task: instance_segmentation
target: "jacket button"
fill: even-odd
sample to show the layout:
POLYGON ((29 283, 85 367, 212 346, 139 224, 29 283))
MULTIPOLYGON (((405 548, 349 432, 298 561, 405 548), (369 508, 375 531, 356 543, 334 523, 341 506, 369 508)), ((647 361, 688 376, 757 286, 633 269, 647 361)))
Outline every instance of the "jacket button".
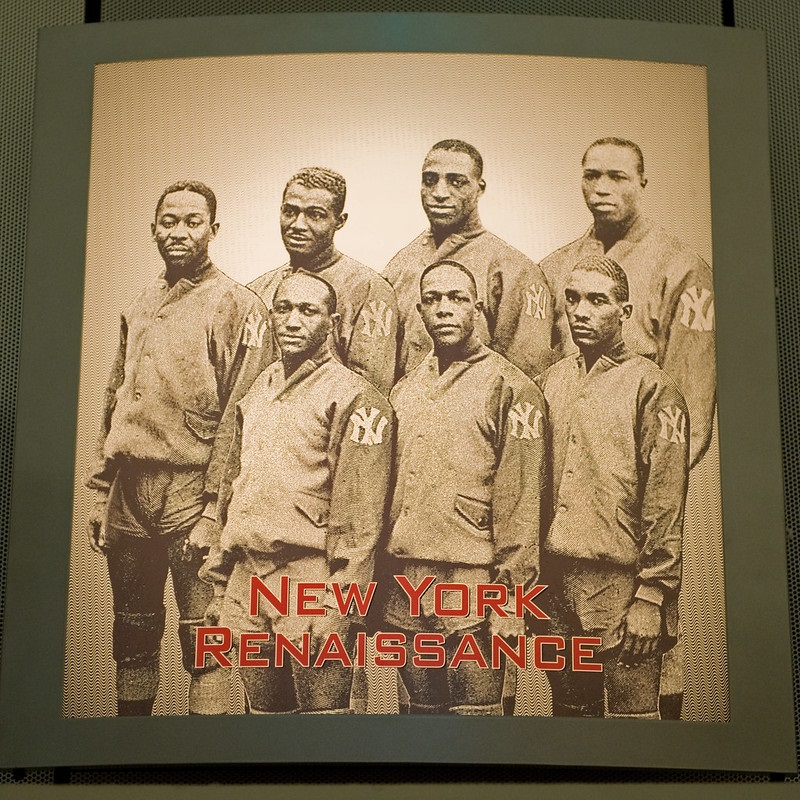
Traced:
POLYGON ((479 520, 479 526, 483 527, 484 526, 488 524, 488 519, 485 517, 481 517, 479 520))
POLYGON ((141 400, 141 393, 137 391, 137 392, 134 393, 134 399, 137 401, 141 400))
POLYGON ((559 512, 566 512, 567 508, 567 506, 562 504, 562 505, 559 506, 559 512))

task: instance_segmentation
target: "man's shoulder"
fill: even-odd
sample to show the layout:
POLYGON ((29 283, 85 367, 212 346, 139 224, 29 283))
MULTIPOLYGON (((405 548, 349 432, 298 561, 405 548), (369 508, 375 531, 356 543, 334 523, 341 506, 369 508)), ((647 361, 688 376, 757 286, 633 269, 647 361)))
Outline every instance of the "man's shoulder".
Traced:
POLYGON ((339 277, 338 283, 343 283, 348 288, 354 288, 358 286, 365 286, 374 291, 381 291, 392 292, 391 285, 378 271, 345 254, 341 254, 340 258, 326 271, 335 272, 339 277))
POLYGON ((387 399, 366 379, 343 365, 333 357, 318 367, 321 371, 320 377, 325 381, 332 393, 336 395, 336 399, 341 402, 347 402, 354 400, 370 401, 374 405, 380 407, 389 407, 387 399))
POLYGON ((498 259, 512 260, 516 262, 527 262, 534 264, 535 262, 521 251, 497 235, 488 230, 484 230, 472 239, 468 240, 465 246, 469 249, 470 245, 480 249, 491 257, 498 259))
MULTIPOLYGON (((394 271, 399 271, 408 266, 408 261, 413 261, 413 266, 419 266, 417 262, 421 253, 425 250, 429 243, 430 239, 430 231, 423 231, 410 242, 398 251, 389 261, 383 275, 389 277, 394 271)), ((388 282, 392 283, 390 277, 388 282)))
POLYGON ((642 243, 651 253, 650 258, 660 260, 665 268, 670 269, 681 274, 690 271, 700 272, 708 276, 710 281, 711 271, 709 266, 701 256, 686 243, 674 234, 661 226, 648 219, 646 222, 648 226, 645 234, 642 239, 642 243))
POLYGON ((544 271, 549 267, 564 261, 573 259, 575 252, 579 250, 585 244, 588 239, 588 232, 584 232, 580 237, 558 248, 543 258, 540 262, 540 265, 544 271))
POLYGON ((267 301, 265 295, 269 293, 269 287, 274 287, 285 270, 287 265, 274 268, 262 274, 248 283, 246 288, 256 294, 266 303, 267 301))

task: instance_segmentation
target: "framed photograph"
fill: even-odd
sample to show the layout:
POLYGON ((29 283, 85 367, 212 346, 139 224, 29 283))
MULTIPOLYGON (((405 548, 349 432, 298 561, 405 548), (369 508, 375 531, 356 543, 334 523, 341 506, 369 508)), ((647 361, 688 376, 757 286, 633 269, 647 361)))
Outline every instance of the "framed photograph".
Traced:
POLYGON ((504 15, 268 15, 45 30, 41 36, 1 703, 19 724, 0 733, 0 758, 4 766, 271 761, 485 762, 792 771, 795 766, 778 420, 763 39, 750 31, 504 15), (291 360, 303 337, 285 320, 322 290, 339 303, 322 302, 320 351, 291 360), (453 350, 447 300, 466 275, 466 350, 453 350), (347 684, 347 702, 304 700, 333 668, 347 684), (348 624, 346 654, 336 631, 315 621, 334 617, 348 624), (277 689, 263 658, 286 658, 277 689), (222 531, 222 540, 197 538, 205 523, 222 531), (440 383, 460 363, 464 371, 445 393, 440 383), (330 381, 324 405, 309 381, 330 381), (324 427, 308 439, 306 416, 324 427), (253 505, 270 510, 248 523, 253 505))

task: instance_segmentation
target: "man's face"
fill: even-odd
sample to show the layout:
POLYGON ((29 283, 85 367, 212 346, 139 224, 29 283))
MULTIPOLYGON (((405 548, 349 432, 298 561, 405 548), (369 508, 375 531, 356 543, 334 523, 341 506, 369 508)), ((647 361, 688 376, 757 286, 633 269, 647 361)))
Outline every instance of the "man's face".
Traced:
POLYGON ((211 223, 209 210, 206 199, 198 193, 186 189, 166 195, 156 213, 156 221, 151 226, 151 233, 161 256, 167 266, 180 269, 199 265, 207 259, 209 242, 215 237, 219 226, 217 222, 211 223))
POLYGON ((632 307, 630 303, 618 301, 614 295, 614 281, 608 276, 595 271, 573 270, 571 274, 565 290, 566 311, 573 340, 580 348, 589 348, 607 352, 620 336, 623 321, 630 317, 632 307))
POLYGON ((485 188, 485 183, 479 176, 472 158, 466 153, 435 149, 428 153, 422 168, 421 199, 424 210, 432 228, 450 231, 459 231, 464 227, 477 207, 479 199, 485 188))
POLYGON ((292 182, 285 190, 280 212, 280 226, 283 243, 290 256, 295 255, 306 261, 312 260, 331 247, 335 233, 344 225, 347 215, 343 213, 338 215, 333 211, 333 195, 328 190, 321 188, 311 188, 292 182))
POLYGON ((596 222, 600 224, 624 225, 632 222, 640 212, 643 191, 646 181, 639 172, 636 154, 629 148, 612 144, 595 145, 587 152, 583 166, 582 189, 585 201, 596 222))
POLYGON ((421 287, 421 300, 417 307, 428 333, 434 341, 435 349, 449 348, 465 343, 472 335, 481 311, 481 303, 477 301, 476 295, 468 276, 455 267, 446 264, 435 268, 425 275, 421 287))
POLYGON ((320 281, 302 274, 294 274, 283 280, 277 289, 270 312, 273 328, 283 356, 288 356, 303 359, 313 356, 325 341, 331 329, 336 316, 331 314, 326 303, 327 297, 326 287, 320 281))

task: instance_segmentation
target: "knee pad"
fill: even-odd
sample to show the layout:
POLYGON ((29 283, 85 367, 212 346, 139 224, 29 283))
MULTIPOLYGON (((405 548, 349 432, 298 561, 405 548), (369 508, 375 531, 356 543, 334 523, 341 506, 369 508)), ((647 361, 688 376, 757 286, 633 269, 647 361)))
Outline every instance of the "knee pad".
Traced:
POLYGON ((138 667, 147 665, 153 662, 158 662, 165 625, 165 610, 163 606, 159 611, 148 613, 140 613, 121 611, 115 611, 113 633, 113 658, 120 667, 138 667))
POLYGON ((178 629, 180 643, 182 655, 182 664, 184 669, 191 675, 200 675, 219 668, 218 662, 213 657, 206 657, 206 664, 202 667, 196 667, 194 663, 197 635, 197 628, 205 623, 203 618, 187 620, 180 619, 178 629))

